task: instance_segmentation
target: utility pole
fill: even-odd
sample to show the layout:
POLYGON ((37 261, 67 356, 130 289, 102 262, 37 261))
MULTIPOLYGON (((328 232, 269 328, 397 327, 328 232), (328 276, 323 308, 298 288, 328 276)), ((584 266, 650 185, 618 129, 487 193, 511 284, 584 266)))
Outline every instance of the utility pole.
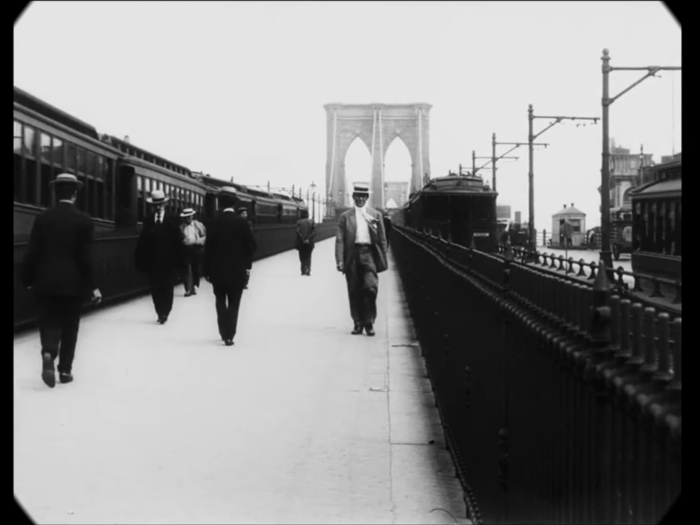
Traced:
POLYGON ((528 117, 529 131, 528 135, 529 157, 529 171, 528 175, 529 191, 529 216, 528 220, 529 226, 529 252, 533 254, 536 250, 536 242, 534 224, 534 184, 533 161, 533 152, 534 140, 543 133, 555 125, 565 120, 581 120, 592 121, 596 124, 599 119, 598 117, 579 117, 557 116, 535 116, 533 113, 533 107, 531 103, 528 108, 528 117), (548 126, 535 135, 533 132, 533 121, 538 118, 545 119, 555 119, 548 126))
POLYGON ((474 171, 477 172, 482 169, 492 169, 492 183, 493 191, 496 191, 496 161, 502 158, 509 159, 517 159, 520 157, 506 157, 505 154, 495 159, 495 150, 494 148, 491 157, 479 157, 475 156, 475 152, 473 150, 473 165, 475 165, 475 159, 489 159, 485 164, 478 168, 474 167, 474 171), (491 166, 488 165, 491 164, 491 166))
POLYGON ((601 188, 601 259, 608 269, 612 270, 612 260, 610 246, 610 190, 609 186, 610 176, 609 125, 609 106, 617 99, 647 78, 654 76, 661 70, 681 70, 681 67, 670 66, 622 67, 613 67, 609 65, 610 58, 608 48, 603 50, 602 63, 603 89, 602 100, 602 132, 603 136, 602 153, 601 188), (640 70, 647 71, 646 74, 614 97, 609 97, 609 73, 616 70, 640 70))

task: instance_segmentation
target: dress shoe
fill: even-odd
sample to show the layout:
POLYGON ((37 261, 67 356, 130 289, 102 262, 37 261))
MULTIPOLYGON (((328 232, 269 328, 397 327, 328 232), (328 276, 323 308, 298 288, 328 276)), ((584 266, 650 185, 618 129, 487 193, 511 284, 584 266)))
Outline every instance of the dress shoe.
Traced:
POLYGON ((189 297, 194 294, 191 293, 193 292, 188 292, 190 291, 186 292, 184 295, 185 297, 189 297))
POLYGON ((59 375, 60 382, 63 383, 69 383, 73 381, 73 375, 69 373, 61 372, 59 375))
POLYGON ((55 372, 53 360, 50 353, 42 353, 42 379, 46 385, 52 388, 55 386, 55 372))
POLYGON ((355 326, 351 333, 354 335, 357 335, 362 334, 363 329, 362 328, 360 325, 355 325, 355 326))
POLYGON ((193 288, 191 292, 191 295, 195 295, 197 294, 196 289, 193 288))
POLYGON ((228 339, 224 341, 226 346, 230 346, 234 345, 234 343, 232 339, 228 339))
POLYGON ((372 325, 367 325, 365 328, 366 332, 368 336, 374 336, 375 334, 375 332, 372 325))
POLYGON ((159 323, 161 324, 165 324, 167 322, 168 318, 168 316, 160 316, 158 320, 159 323))

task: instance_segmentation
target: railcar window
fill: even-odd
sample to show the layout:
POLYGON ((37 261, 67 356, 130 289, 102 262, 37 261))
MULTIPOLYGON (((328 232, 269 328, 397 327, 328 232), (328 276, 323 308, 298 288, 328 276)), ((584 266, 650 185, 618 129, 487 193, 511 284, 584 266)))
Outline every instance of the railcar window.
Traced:
POLYGON ((64 142, 60 139, 56 137, 53 137, 53 161, 54 165, 57 170, 57 175, 61 170, 65 163, 64 146, 64 142))
POLYGON ((24 202, 23 179, 24 163, 22 153, 22 125, 19 121, 14 121, 14 154, 13 152, 14 168, 13 178, 14 186, 14 200, 17 202, 24 202))
POLYGON ((137 178, 137 221, 143 222, 145 217, 145 205, 146 205, 144 196, 145 190, 144 191, 145 186, 144 177, 139 175, 137 178))
POLYGON ((51 191, 50 182, 52 179, 53 170, 52 165, 52 137, 46 133, 40 132, 40 150, 41 154, 40 173, 40 195, 39 206, 48 207, 51 205, 51 191))
POLYGON ((76 175, 79 180, 83 182, 84 186, 82 190, 78 192, 78 196, 76 200, 76 205, 82 212, 87 212, 87 200, 90 188, 87 179, 85 178, 86 164, 86 152, 84 148, 80 147, 76 147, 76 175))
POLYGON ((69 171, 74 172, 76 171, 76 161, 77 153, 75 144, 70 142, 66 142, 65 159, 65 166, 69 171))
POLYGON ((23 152, 25 164, 24 176, 26 184, 25 202, 32 204, 38 204, 38 199, 37 192, 38 186, 38 182, 37 143, 37 135, 35 129, 30 126, 24 125, 24 145, 23 152))
POLYGON ((105 185, 106 217, 110 220, 114 220, 115 208, 115 199, 114 188, 115 182, 113 169, 115 168, 112 159, 104 159, 105 185))
POLYGON ((97 181, 96 184, 96 199, 95 197, 96 208, 95 212, 97 217, 101 218, 105 218, 104 207, 104 181, 97 181))

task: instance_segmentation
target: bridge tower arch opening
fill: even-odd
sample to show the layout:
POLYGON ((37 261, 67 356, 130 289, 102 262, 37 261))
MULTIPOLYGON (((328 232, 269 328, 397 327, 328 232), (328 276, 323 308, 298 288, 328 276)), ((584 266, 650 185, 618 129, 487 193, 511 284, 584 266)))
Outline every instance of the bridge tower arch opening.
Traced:
POLYGON ((384 197, 383 208, 386 209, 400 206, 407 202, 410 190, 414 167, 413 160, 410 153, 410 147, 397 129, 396 135, 391 142, 387 145, 387 149, 384 157, 385 161, 384 178, 384 197))
POLYGON ((355 139, 359 138, 369 147, 371 158, 371 173, 368 181, 372 190, 369 205, 374 208, 383 208, 388 199, 386 198, 384 172, 386 150, 399 134, 409 151, 412 168, 408 193, 417 191, 422 187, 426 176, 430 177, 429 144, 429 113, 432 106, 424 103, 406 104, 348 104, 333 103, 325 105, 327 124, 327 144, 326 185, 328 197, 335 206, 343 206, 347 193, 352 191, 352 181, 346 181, 345 160, 348 149, 355 139))
POLYGON ((344 192, 339 196, 343 198, 337 200, 343 206, 351 206, 353 203, 350 192, 354 181, 369 181, 371 176, 372 166, 371 152, 368 145, 358 136, 351 143, 346 152, 342 166, 345 174, 344 187, 348 188, 349 192, 344 192))

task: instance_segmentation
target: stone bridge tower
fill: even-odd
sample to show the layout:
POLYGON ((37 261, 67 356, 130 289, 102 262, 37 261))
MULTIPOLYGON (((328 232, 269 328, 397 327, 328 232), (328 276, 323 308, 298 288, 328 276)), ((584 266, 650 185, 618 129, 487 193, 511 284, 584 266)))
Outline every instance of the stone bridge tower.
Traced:
POLYGON ((372 190, 369 205, 374 208, 383 208, 386 201, 384 193, 384 160, 386 152, 393 140, 400 138, 405 143, 411 156, 412 170, 409 193, 417 191, 422 187, 425 176, 430 174, 429 151, 429 113, 432 106, 424 103, 406 104, 349 104, 332 103, 324 106, 327 117, 327 144, 326 187, 332 201, 338 206, 344 206, 346 196, 352 187, 346 187, 345 166, 345 156, 350 145, 358 137, 367 147, 371 155, 372 163, 372 172, 368 176, 372 190))

